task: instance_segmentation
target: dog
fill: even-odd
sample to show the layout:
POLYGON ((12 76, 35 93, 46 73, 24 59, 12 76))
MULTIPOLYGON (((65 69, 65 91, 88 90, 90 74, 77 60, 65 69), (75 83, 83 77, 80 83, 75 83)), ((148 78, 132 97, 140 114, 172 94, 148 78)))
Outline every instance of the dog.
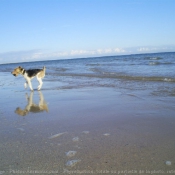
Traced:
POLYGON ((43 94, 42 95, 41 91, 38 91, 39 95, 39 101, 38 105, 33 102, 33 93, 34 95, 33 91, 31 91, 30 96, 29 98, 28 94, 26 94, 26 98, 28 102, 28 103, 25 108, 26 109, 22 109, 19 107, 16 108, 15 113, 21 116, 25 116, 29 114, 29 112, 36 113, 40 112, 44 112, 44 111, 48 112, 48 107, 46 102, 45 102, 43 94))
POLYGON ((15 76, 18 76, 19 74, 23 75, 26 81, 24 84, 24 86, 26 89, 28 84, 31 90, 32 91, 33 91, 32 84, 31 85, 31 80, 35 77, 36 77, 39 83, 39 85, 37 89, 40 90, 43 84, 42 79, 43 78, 45 77, 45 71, 46 69, 44 65, 43 69, 32 69, 26 70, 20 66, 16 68, 12 71, 14 72, 10 72, 15 76))

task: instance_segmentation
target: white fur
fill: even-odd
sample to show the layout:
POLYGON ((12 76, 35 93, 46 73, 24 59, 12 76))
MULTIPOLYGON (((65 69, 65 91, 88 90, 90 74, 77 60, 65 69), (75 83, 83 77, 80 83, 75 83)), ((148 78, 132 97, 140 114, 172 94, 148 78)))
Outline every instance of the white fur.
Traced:
MULTIPOLYGON (((26 80, 25 84, 24 82, 24 86, 26 89, 28 84, 30 86, 28 87, 32 90, 30 91, 33 91, 33 89, 31 81, 34 77, 31 77, 33 78, 28 77, 27 73, 25 71, 24 75, 23 75, 26 80)), ((40 90, 43 84, 42 80, 43 79, 38 77, 39 72, 36 76, 37 79, 39 83, 39 85, 37 89, 40 90)))

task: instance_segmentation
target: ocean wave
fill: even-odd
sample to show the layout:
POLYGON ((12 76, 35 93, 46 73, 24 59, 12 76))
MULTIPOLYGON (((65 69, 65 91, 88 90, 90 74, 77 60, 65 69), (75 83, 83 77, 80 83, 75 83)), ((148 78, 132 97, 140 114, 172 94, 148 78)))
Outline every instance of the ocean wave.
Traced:
POLYGON ((49 75, 52 76, 62 76, 73 77, 92 78, 109 79, 117 79, 127 81, 146 81, 163 82, 173 82, 173 83, 175 82, 175 78, 170 77, 148 76, 147 77, 141 76, 128 75, 115 73, 113 72, 100 72, 102 73, 95 74, 91 73, 93 74, 85 73, 53 73, 55 74, 50 73, 49 75))
POLYGON ((149 62, 149 65, 160 65, 162 63, 158 62, 149 62))
POLYGON ((68 70, 69 69, 62 67, 64 68, 60 68, 54 67, 56 68, 51 67, 47 67, 48 70, 51 70, 60 72, 64 72, 68 70))
POLYGON ((95 73, 103 73, 103 70, 99 68, 90 68, 89 70, 95 73))
POLYGON ((158 57, 150 57, 150 60, 162 60, 164 58, 158 57))
POLYGON ((93 63, 89 64, 86 64, 86 66, 101 66, 101 64, 97 63, 93 63))
POLYGON ((162 60, 164 58, 160 57, 146 57, 143 59, 148 60, 162 60))
POLYGON ((152 91, 154 92, 150 93, 155 96, 167 96, 165 97, 169 96, 174 97, 175 95, 175 90, 173 89, 171 89, 167 88, 169 89, 165 88, 163 89, 157 89, 152 91))
POLYGON ((172 62, 160 62, 156 61, 158 62, 149 62, 149 65, 170 65, 175 63, 172 62))

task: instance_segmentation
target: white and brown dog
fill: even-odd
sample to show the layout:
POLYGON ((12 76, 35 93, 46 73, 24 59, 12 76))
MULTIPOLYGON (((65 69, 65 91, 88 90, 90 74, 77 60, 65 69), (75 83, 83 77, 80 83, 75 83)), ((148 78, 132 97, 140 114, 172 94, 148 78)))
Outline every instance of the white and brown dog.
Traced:
POLYGON ((32 84, 31 85, 31 80, 35 77, 36 77, 39 83, 38 90, 40 90, 42 86, 43 82, 42 83, 42 78, 46 77, 45 76, 45 72, 46 68, 44 66, 43 69, 32 69, 26 70, 19 66, 20 67, 15 68, 12 73, 14 76, 18 76, 19 74, 23 75, 26 81, 24 84, 24 86, 26 89, 28 84, 31 90, 32 91, 33 91, 32 84))

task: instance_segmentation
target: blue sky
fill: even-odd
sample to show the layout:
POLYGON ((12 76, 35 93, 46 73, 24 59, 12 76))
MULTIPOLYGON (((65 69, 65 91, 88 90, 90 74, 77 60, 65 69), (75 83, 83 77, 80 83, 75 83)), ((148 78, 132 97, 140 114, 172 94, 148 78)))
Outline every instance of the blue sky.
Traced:
POLYGON ((42 60, 86 57, 112 55, 130 54, 175 51, 175 0, 0 0, 0 57, 0 63, 42 60))

